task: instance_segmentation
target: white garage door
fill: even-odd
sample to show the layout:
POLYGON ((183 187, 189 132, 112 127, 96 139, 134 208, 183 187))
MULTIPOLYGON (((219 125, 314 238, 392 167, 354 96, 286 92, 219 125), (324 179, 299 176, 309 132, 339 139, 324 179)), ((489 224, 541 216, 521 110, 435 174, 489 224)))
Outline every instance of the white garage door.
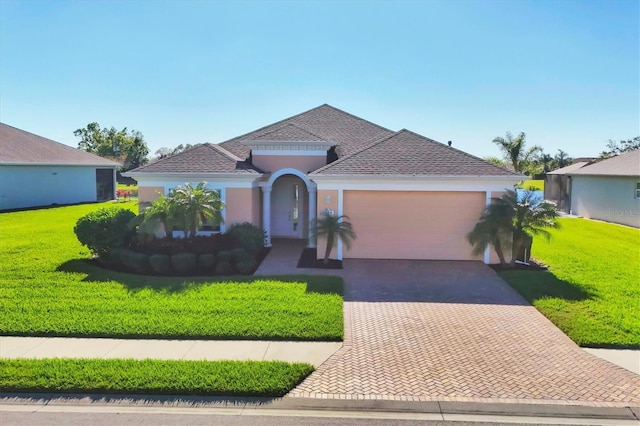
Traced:
POLYGON ((343 212, 348 215, 358 236, 349 251, 344 250, 344 257, 351 258, 418 259, 459 260, 482 260, 471 255, 471 247, 466 239, 467 233, 474 227, 484 207, 485 201, 485 192, 436 192, 390 191, 344 191, 343 212))

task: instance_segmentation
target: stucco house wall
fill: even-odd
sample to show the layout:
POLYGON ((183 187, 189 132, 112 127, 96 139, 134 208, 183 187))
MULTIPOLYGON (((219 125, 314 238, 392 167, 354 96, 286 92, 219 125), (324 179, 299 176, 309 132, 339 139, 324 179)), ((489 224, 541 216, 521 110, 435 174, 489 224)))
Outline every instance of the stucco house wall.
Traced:
POLYGON ((53 204, 71 204, 85 202, 97 202, 96 181, 96 167, 66 166, 41 166, 13 165, 0 165, 0 210, 52 205, 53 204))
POLYGON ((640 178, 631 176, 603 176, 573 175, 572 180, 571 212, 576 215, 591 219, 596 219, 625 225, 640 228, 640 199, 636 198, 636 186, 640 178))
POLYGON ((298 156, 288 155, 284 156, 270 155, 253 155, 253 165, 266 172, 274 172, 281 169, 288 168, 293 168, 305 173, 315 170, 326 164, 326 155, 322 156, 316 156, 302 155, 298 156))

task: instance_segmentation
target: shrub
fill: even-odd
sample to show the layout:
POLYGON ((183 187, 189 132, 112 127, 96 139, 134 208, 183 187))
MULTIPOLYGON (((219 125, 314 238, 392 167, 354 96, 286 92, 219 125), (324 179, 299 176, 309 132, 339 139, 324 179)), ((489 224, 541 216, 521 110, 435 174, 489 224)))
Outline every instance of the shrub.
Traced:
POLYGON ((219 251, 216 256, 218 262, 220 262, 231 263, 232 259, 232 253, 229 251, 219 251))
POLYGON ((120 252, 120 256, 122 263, 129 269, 135 272, 140 273, 146 273, 149 269, 149 256, 143 253, 139 253, 135 251, 127 249, 122 249, 120 252))
POLYGON ((198 256, 197 261, 197 265, 200 270, 205 271, 213 271, 215 266, 215 262, 216 260, 215 255, 211 254, 202 254, 198 256))
POLYGON ((239 261, 235 263, 236 269, 239 273, 244 275, 248 275, 252 274, 255 270, 257 266, 257 263, 255 259, 247 258, 246 258, 239 261))
POLYGON ((244 249, 240 248, 236 248, 236 249, 231 250, 231 257, 234 262, 236 262, 240 261, 249 256, 250 256, 248 252, 244 249))
POLYGON ((112 249, 127 245, 133 236, 135 231, 128 225, 136 215, 129 210, 116 207, 108 207, 99 209, 84 216, 79 219, 74 227, 74 231, 78 239, 81 243, 89 248, 94 255, 100 258, 108 258, 108 254, 112 249))
POLYGON ((232 273, 233 271, 231 264, 229 261, 221 261, 219 260, 216 266, 215 270, 217 274, 222 275, 228 275, 232 273))
POLYGON ((235 223, 230 225, 226 233, 230 236, 232 243, 235 248, 241 248, 251 253, 256 253, 264 247, 264 242, 266 234, 264 230, 248 222, 244 222, 242 223, 235 223))
POLYGON ((193 253, 180 253, 171 255, 171 265, 174 271, 178 273, 185 273, 192 272, 195 270, 197 262, 197 256, 193 253))
POLYGON ((163 274, 169 273, 171 270, 171 256, 164 254, 156 254, 149 256, 149 262, 151 269, 154 273, 163 274))

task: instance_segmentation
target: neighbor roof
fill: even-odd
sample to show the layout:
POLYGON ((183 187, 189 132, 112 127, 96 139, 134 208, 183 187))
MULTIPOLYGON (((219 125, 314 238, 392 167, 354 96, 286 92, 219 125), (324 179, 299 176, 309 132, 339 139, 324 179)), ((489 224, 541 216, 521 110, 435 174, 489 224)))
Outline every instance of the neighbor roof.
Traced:
POLYGON ((338 147, 336 151, 339 156, 345 156, 356 152, 382 137, 394 134, 391 130, 370 122, 324 103, 321 106, 261 128, 257 130, 221 143, 222 147, 241 158, 247 158, 250 152, 250 148, 242 144, 241 141, 255 140, 274 130, 281 129, 284 125, 292 124, 324 140, 337 143, 338 147))
POLYGON ((407 130, 403 129, 374 143, 352 155, 340 159, 315 171, 310 175, 399 175, 422 176, 444 175, 473 176, 518 176, 514 172, 491 164, 479 158, 407 130))
POLYGON ((261 174, 261 172, 253 167, 245 161, 230 153, 216 144, 205 143, 175 155, 170 156, 137 168, 127 173, 134 173, 138 172, 147 173, 223 173, 246 174, 261 174))
POLYGON ((576 162, 572 164, 549 172, 546 174, 553 175, 563 175, 568 174, 577 170, 589 164, 589 162, 576 162))
POLYGON ((640 149, 595 163, 570 173, 572 175, 591 175, 614 176, 640 176, 640 149))
POLYGON ((0 164, 19 165, 69 165, 114 167, 119 165, 118 163, 86 152, 5 124, 0 122, 0 164))

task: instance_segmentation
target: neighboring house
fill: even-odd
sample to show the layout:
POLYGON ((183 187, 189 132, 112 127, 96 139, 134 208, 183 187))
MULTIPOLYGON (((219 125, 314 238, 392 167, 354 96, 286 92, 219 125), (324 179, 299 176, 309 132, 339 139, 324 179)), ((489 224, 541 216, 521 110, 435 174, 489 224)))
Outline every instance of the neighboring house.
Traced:
POLYGON ((581 168, 570 173, 572 182, 571 187, 571 213, 582 217, 607 221, 640 228, 640 149, 628 153, 607 159, 581 168))
POLYGON ((551 171, 545 174, 544 195, 544 199, 555 203, 560 211, 569 213, 571 206, 570 198, 571 196, 571 180, 570 173, 591 163, 587 161, 578 161, 568 166, 551 171))
POLYGON ((407 130, 395 132, 325 104, 310 110, 217 145, 205 144, 125 173, 138 181, 140 203, 149 202, 181 184, 207 181, 210 188, 219 190, 226 207, 223 213, 226 224, 248 221, 264 228, 267 234, 265 245, 270 246, 273 237, 307 239, 310 221, 324 214, 348 215, 358 236, 348 253, 338 242, 337 257, 403 259, 493 260, 489 251, 478 259, 473 256, 466 235, 474 226, 487 203, 524 177, 453 148, 407 130))
POLYGON ((115 199, 115 171, 119 164, 115 162, 25 131, 0 123, 0 210, 101 201, 115 199))

